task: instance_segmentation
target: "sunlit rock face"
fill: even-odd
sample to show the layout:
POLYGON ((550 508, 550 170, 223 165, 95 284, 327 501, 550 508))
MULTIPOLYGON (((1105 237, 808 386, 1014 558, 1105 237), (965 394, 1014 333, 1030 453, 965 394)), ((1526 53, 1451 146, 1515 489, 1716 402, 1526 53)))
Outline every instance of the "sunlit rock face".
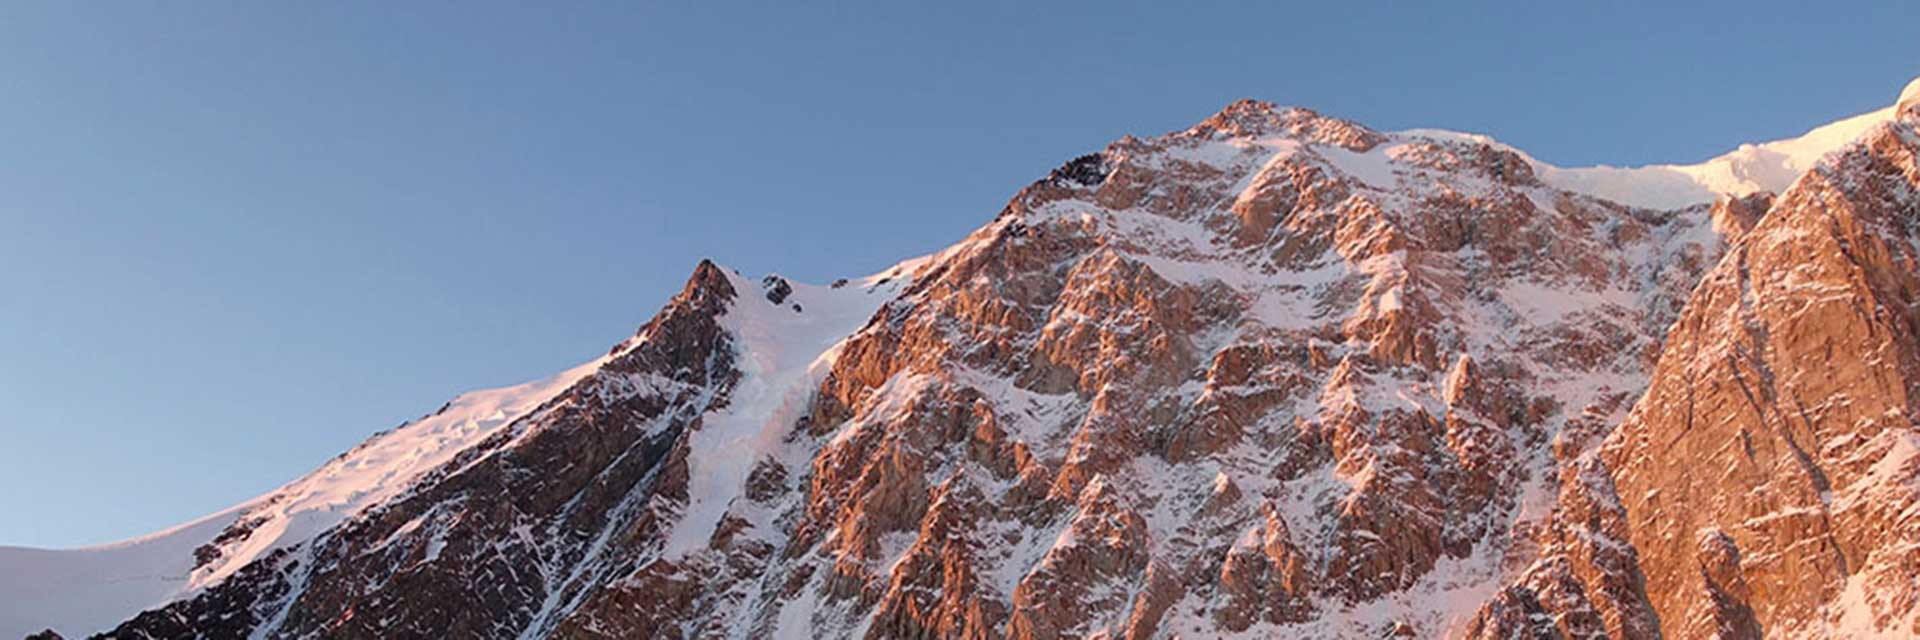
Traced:
POLYGON ((1484 637, 1508 637, 1523 612, 1545 612, 1562 623, 1541 633, 1638 637, 1658 631, 1673 637, 1911 637, 1920 633, 1920 596, 1913 576, 1920 565, 1920 412, 1911 404, 1920 381, 1915 230, 1920 227, 1919 115, 1904 102, 1899 116, 1827 158, 1775 199, 1762 217, 1739 232, 1724 256, 1703 278, 1670 331, 1644 396, 1580 466, 1581 484, 1565 486, 1553 527, 1579 533, 1557 537, 1578 541, 1536 560, 1522 584, 1533 588, 1491 602, 1477 621, 1484 637), (1602 627, 1577 622, 1589 612, 1598 613, 1602 627))
POLYGON ((1918 114, 1904 95, 1900 107, 1778 190, 1715 194, 1684 167, 1615 175, 1552 167, 1484 137, 1433 131, 1389 133, 1305 110, 1242 100, 1186 131, 1117 141, 1020 190, 995 218, 956 245, 869 277, 816 286, 700 265, 681 294, 633 338, 419 477, 309 537, 250 545, 275 520, 243 514, 202 552, 232 574, 123 623, 111 636, 845 638, 1473 637, 1477 638, 1836 637, 1920 634, 1914 578, 1920 571, 1920 444, 1908 398, 1920 389, 1918 114), (1645 200, 1617 195, 1641 179, 1645 200))

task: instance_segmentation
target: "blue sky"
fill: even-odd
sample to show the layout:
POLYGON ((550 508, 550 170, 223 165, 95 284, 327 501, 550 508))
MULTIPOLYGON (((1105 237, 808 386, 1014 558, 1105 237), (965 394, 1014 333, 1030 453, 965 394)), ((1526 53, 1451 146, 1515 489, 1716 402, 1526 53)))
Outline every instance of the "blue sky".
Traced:
POLYGON ((200 516, 280 485, 380 430, 433 410, 460 391, 539 378, 599 354, 647 319, 704 256, 756 275, 774 271, 815 282, 864 273, 947 245, 990 218, 1016 189, 1060 162, 1123 136, 1184 128, 1240 96, 1307 106, 1383 129, 1438 127, 1487 133, 1560 165, 1693 161, 1888 104, 1920 67, 1911 3, 1827 11, 1805 4, 1685 7, 1370 4, 976 3, 928 8, 886 2, 803 9, 789 4, 45 3, 0 6, 0 358, 0 544, 68 546, 118 540, 200 516))

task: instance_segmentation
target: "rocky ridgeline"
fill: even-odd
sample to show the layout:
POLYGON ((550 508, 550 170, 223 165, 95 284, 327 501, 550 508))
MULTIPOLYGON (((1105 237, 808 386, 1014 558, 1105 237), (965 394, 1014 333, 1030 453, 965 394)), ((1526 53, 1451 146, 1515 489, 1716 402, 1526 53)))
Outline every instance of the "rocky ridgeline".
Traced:
MULTIPOLYGON (((872 279, 811 289, 773 276, 757 283, 703 262, 680 295, 595 371, 391 499, 303 543, 279 547, 208 589, 127 621, 107 637, 628 637, 1102 638, 1305 637, 1641 638, 1902 636, 1920 633, 1920 436, 1908 398, 1920 393, 1919 101, 1788 188, 1667 211, 1635 207, 1554 186, 1526 156, 1484 138, 1440 133, 1384 133, 1314 112, 1243 100, 1184 132, 1117 142, 1026 187, 994 220, 951 248, 872 279), (856 309, 844 330, 821 324, 836 309, 856 309), (833 338, 816 344, 790 338, 809 330, 833 338)), ((254 534, 239 523, 203 552, 217 558, 254 534)))

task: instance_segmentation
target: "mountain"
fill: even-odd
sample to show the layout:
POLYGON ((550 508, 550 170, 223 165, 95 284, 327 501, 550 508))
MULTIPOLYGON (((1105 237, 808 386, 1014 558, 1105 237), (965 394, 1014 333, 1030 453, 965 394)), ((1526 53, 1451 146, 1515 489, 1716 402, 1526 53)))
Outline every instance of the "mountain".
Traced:
POLYGON ((1483 638, 1908 637, 1920 631, 1920 414, 1906 399, 1920 396, 1920 80, 1892 107, 1689 166, 1558 168, 1482 136, 1427 130, 1388 133, 1303 109, 1242 100, 1182 132, 1120 140, 1023 188, 992 221, 951 247, 868 277, 815 286, 700 264, 665 310, 602 357, 543 382, 463 395, 432 415, 379 435, 284 488, 188 525, 117 545, 66 551, 0 549, 0 635, 54 630, 107 637, 864 638, 1470 637, 1483 638))

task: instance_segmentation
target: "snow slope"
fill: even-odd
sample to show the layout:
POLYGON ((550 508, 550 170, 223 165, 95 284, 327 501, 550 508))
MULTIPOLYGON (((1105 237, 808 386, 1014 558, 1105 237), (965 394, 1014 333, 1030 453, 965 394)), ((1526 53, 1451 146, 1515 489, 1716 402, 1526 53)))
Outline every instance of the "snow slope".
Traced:
POLYGON ((76 549, 58 550, 0 547, 0 638, 16 639, 49 627, 74 635, 106 630, 137 611, 170 600, 187 591, 195 548, 209 541, 236 519, 244 507, 235 507, 178 527, 119 543, 76 549))
POLYGON ((753 283, 730 271, 726 275, 741 295, 719 321, 735 338, 743 377, 736 385, 727 406, 706 416, 702 427, 690 436, 688 503, 667 544, 666 557, 677 557, 704 547, 728 509, 743 490, 752 465, 765 456, 780 456, 786 448, 781 443, 789 428, 808 408, 812 395, 831 368, 845 339, 867 321, 907 280, 901 276, 916 259, 876 276, 834 287, 788 282, 791 290, 778 304, 768 300, 765 283, 753 283))
POLYGON ((1726 154, 1695 165, 1656 165, 1636 168, 1594 167, 1571 169, 1548 168, 1541 173, 1548 182, 1564 188, 1631 205, 1653 208, 1672 208, 1711 201, 1715 195, 1745 196, 1760 191, 1782 192, 1826 154, 1847 145, 1876 126, 1892 119, 1893 108, 1885 108, 1817 127, 1798 137, 1759 144, 1746 144, 1726 154))
POLYGON ((61 551, 0 546, 0 638, 15 638, 50 627, 70 637, 104 631, 141 611, 189 595, 221 581, 256 558, 280 548, 300 544, 360 511, 396 496, 424 474, 522 416, 600 367, 608 358, 602 357, 541 381, 460 395, 434 414, 374 437, 303 477, 258 498, 172 529, 118 543, 61 551), (243 519, 253 525, 248 535, 223 543, 221 557, 196 569, 194 551, 243 519))

